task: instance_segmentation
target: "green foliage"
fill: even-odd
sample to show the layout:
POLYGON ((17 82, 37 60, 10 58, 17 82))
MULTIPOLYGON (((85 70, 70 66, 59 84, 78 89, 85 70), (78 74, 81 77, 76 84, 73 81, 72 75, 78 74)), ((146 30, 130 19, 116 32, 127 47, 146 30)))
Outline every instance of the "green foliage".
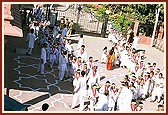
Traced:
MULTIPOLYGON (((126 32, 126 28, 128 27, 128 24, 132 24, 135 20, 139 20, 140 22, 140 24, 153 26, 155 24, 156 16, 156 9, 160 8, 159 19, 159 21, 164 22, 164 5, 162 4, 97 4, 98 8, 97 8, 95 4, 88 4, 87 6, 90 10, 90 11, 95 13, 96 14, 101 18, 99 19, 103 19, 105 15, 105 11, 108 9, 109 11, 110 9, 112 13, 109 16, 109 20, 112 21, 113 26, 120 31, 124 32, 122 33, 126 32)), ((141 29, 144 30, 144 28, 141 29)))

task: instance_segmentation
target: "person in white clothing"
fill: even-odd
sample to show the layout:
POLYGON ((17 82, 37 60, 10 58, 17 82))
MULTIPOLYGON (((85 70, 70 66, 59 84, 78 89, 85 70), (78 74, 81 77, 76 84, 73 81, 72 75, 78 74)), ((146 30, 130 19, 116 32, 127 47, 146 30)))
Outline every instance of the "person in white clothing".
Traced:
POLYGON ((98 99, 99 94, 96 88, 97 86, 95 84, 90 87, 93 87, 89 89, 88 92, 88 99, 90 102, 90 103, 89 107, 90 111, 94 111, 94 107, 97 102, 97 97, 98 99))
POLYGON ((104 94, 106 92, 104 91, 109 91, 110 89, 110 82, 109 81, 105 81, 107 82, 99 89, 99 93, 104 94))
POLYGON ((90 24, 93 20, 93 15, 90 11, 89 17, 88 17, 90 24))
POLYGON ((126 82, 122 82, 122 86, 119 88, 118 95, 118 101, 117 102, 119 107, 119 111, 129 111, 130 109, 130 105, 132 98, 132 93, 128 88, 128 83, 126 82))
POLYGON ((85 45, 82 45, 80 50, 78 52, 78 57, 81 57, 81 60, 84 64, 87 60, 87 54, 85 49, 85 45))
POLYGON ((50 52, 50 69, 52 69, 55 61, 56 64, 58 64, 57 59, 58 61, 58 52, 59 54, 57 47, 56 49, 56 44, 55 44, 51 47, 50 52))
POLYGON ((74 109, 76 105, 77 101, 78 94, 79 93, 75 92, 76 88, 78 85, 78 80, 81 75, 80 71, 81 72, 80 68, 79 70, 78 68, 75 73, 75 75, 73 81, 73 87, 74 89, 73 94, 73 98, 71 108, 74 109))
POLYGON ((31 55, 32 51, 33 47, 34 49, 34 45, 35 39, 36 37, 34 33, 34 29, 29 30, 32 32, 28 33, 26 43, 28 46, 26 54, 29 55, 31 55))
POLYGON ((45 42, 42 46, 41 51, 40 61, 37 71, 38 72, 42 73, 40 74, 46 74, 44 73, 46 61, 46 49, 45 49, 47 45, 45 42))
POLYGON ((77 50, 78 49, 79 50, 80 49, 83 44, 84 46, 84 41, 83 34, 81 34, 80 37, 78 44, 77 50))
POLYGON ((140 38, 139 37, 139 32, 137 32, 137 35, 132 39, 134 39, 133 44, 133 48, 135 48, 136 50, 138 42, 140 38))
POLYGON ((89 87, 90 90, 92 88, 90 87, 94 84, 98 84, 99 86, 100 82, 100 75, 98 69, 97 71, 98 66, 93 66, 92 70, 90 71, 87 77, 89 78, 87 78, 88 82, 87 84, 89 87))
POLYGON ((75 67, 74 67, 76 70, 79 69, 81 70, 82 68, 82 64, 81 57, 78 57, 76 62, 75 63, 75 67))
POLYGON ((74 93, 76 94, 75 96, 74 94, 72 107, 73 109, 76 103, 74 102, 77 102, 78 96, 80 101, 80 106, 79 111, 83 111, 84 107, 84 98, 86 95, 86 78, 83 76, 85 76, 85 72, 83 71, 81 71, 81 75, 78 79, 78 81, 74 89, 74 93))
POLYGON ((116 86, 115 82, 114 84, 113 82, 111 88, 110 86, 109 95, 109 100, 108 107, 108 111, 116 111, 117 109, 117 96, 118 98, 117 91, 118 93, 116 86))
POLYGON ((101 63, 105 64, 107 59, 107 46, 105 46, 103 50, 103 52, 101 56, 101 63))
POLYGON ((108 105, 109 99, 108 101, 109 91, 108 90, 106 91, 102 94, 99 95, 98 101, 96 105, 95 106, 95 111, 107 111, 108 109, 108 105))
POLYGON ((87 67, 89 70, 92 69, 93 65, 93 58, 94 57, 90 56, 88 62, 86 62, 87 66, 87 67))
POLYGON ((164 81, 163 76, 162 75, 164 74, 160 73, 159 74, 158 78, 155 79, 155 84, 152 94, 152 101, 150 102, 155 102, 157 99, 158 104, 161 100, 160 99, 163 93, 164 81))
POLYGON ((67 75, 68 71, 67 66, 68 62, 66 57, 67 53, 68 52, 64 51, 62 52, 64 53, 60 54, 59 59, 59 68, 58 66, 59 71, 59 75, 57 76, 59 76, 59 80, 61 80, 62 81, 65 76, 67 79, 67 75))
POLYGON ((74 52, 73 44, 72 46, 72 41, 73 40, 69 39, 67 45, 66 43, 67 50, 68 48, 68 53, 71 54, 72 52, 73 50, 74 52))

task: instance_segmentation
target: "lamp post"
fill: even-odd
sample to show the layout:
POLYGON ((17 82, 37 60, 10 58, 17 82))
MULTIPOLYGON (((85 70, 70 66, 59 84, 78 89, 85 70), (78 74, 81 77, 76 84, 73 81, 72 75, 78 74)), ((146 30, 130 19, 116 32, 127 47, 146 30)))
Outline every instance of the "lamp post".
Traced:
POLYGON ((102 27, 101 32, 101 37, 104 38, 105 38, 106 32, 107 27, 108 19, 110 12, 109 10, 106 10, 104 14, 102 27))

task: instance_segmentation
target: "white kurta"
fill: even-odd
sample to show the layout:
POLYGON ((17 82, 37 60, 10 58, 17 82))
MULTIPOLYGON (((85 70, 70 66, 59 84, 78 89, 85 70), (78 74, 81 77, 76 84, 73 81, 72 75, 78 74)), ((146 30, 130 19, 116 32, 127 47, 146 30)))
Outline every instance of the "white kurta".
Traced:
POLYGON ((47 63, 46 62, 46 52, 45 48, 42 48, 41 51, 41 59, 43 60, 43 64, 47 63))
POLYGON ((136 50, 138 42, 140 38, 136 36, 135 38, 134 36, 133 47, 134 48, 135 48, 136 50))
POLYGON ((88 69, 92 69, 93 65, 93 62, 88 62, 90 61, 86 62, 87 66, 88 69))
POLYGON ((74 69, 75 67, 75 70, 80 69, 81 71, 82 67, 82 63, 77 61, 75 63, 74 69))
POLYGON ((101 61, 102 63, 106 63, 107 58, 107 54, 105 50, 104 50, 101 56, 101 61))
POLYGON ((96 73, 94 77, 93 72, 93 70, 91 70, 88 75, 87 78, 88 76, 88 84, 90 89, 92 85, 95 84, 96 84, 96 81, 99 85, 100 81, 100 75, 98 71, 96 73))
POLYGON ((76 83, 76 86, 74 90, 78 91, 76 92, 79 93, 80 96, 86 96, 86 78, 84 77, 79 77, 78 79, 78 83, 76 83))
POLYGON ((118 97, 117 92, 115 88, 114 90, 110 89, 109 94, 109 100, 108 107, 112 109, 113 111, 114 109, 115 103, 117 100, 117 95, 118 97))
POLYGON ((59 80, 62 80, 65 75, 66 77, 68 76, 64 74, 66 73, 64 72, 68 72, 67 64, 68 62, 66 58, 61 55, 59 57, 59 67, 58 65, 59 73, 59 80))
POLYGON ((79 40, 77 49, 80 49, 83 44, 84 46, 84 38, 80 38, 79 40))
POLYGON ((155 98, 155 96, 157 96, 159 101, 160 99, 160 98, 163 92, 163 87, 164 79, 162 78, 158 78, 155 80, 155 84, 152 94, 152 100, 156 99, 155 98))
POLYGON ((119 96, 118 101, 119 111, 129 111, 130 109, 130 105, 132 98, 132 93, 127 87, 123 87, 119 96))
POLYGON ((35 35, 35 34, 30 33, 27 35, 28 47, 30 48, 34 48, 34 44, 36 36, 35 35))
POLYGON ((100 94, 99 97, 98 101, 95 107, 95 111, 107 111, 108 109, 108 96, 103 95, 105 94, 100 94))
POLYGON ((96 89, 94 93, 92 88, 88 90, 88 96, 90 97, 89 102, 90 100, 90 107, 89 107, 92 112, 94 110, 94 106, 96 103, 96 97, 98 97, 100 95, 96 89))
POLYGON ((83 53, 82 54, 80 49, 78 52, 78 53, 78 57, 82 57, 81 58, 82 63, 84 60, 86 63, 87 59, 87 53, 85 49, 83 53))
POLYGON ((104 94, 104 93, 106 90, 110 91, 110 87, 107 87, 106 84, 104 85, 99 89, 99 93, 104 94))
POLYGON ((147 93, 150 80, 149 78, 147 81, 146 80, 143 86, 142 93, 144 97, 147 93))
POLYGON ((120 57, 121 62, 121 66, 127 66, 128 56, 127 55, 127 51, 125 50, 124 49, 121 53, 121 59, 120 57))
POLYGON ((73 81, 74 88, 74 92, 75 92, 73 96, 72 107, 75 107, 77 102, 79 96, 80 103, 80 106, 79 111, 82 111, 84 108, 84 98, 86 95, 86 78, 84 77, 80 77, 77 79, 76 77, 73 81))
POLYGON ((72 50, 74 50, 73 45, 68 43, 67 45, 66 43, 66 47, 71 54, 72 50))

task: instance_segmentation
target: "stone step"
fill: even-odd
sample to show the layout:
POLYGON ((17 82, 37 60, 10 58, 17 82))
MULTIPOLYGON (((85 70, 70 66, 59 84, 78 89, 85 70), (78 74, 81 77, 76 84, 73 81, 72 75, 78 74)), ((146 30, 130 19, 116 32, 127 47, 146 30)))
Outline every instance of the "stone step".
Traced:
POLYGON ((16 48, 15 51, 16 54, 26 54, 26 49, 20 48, 16 48))

